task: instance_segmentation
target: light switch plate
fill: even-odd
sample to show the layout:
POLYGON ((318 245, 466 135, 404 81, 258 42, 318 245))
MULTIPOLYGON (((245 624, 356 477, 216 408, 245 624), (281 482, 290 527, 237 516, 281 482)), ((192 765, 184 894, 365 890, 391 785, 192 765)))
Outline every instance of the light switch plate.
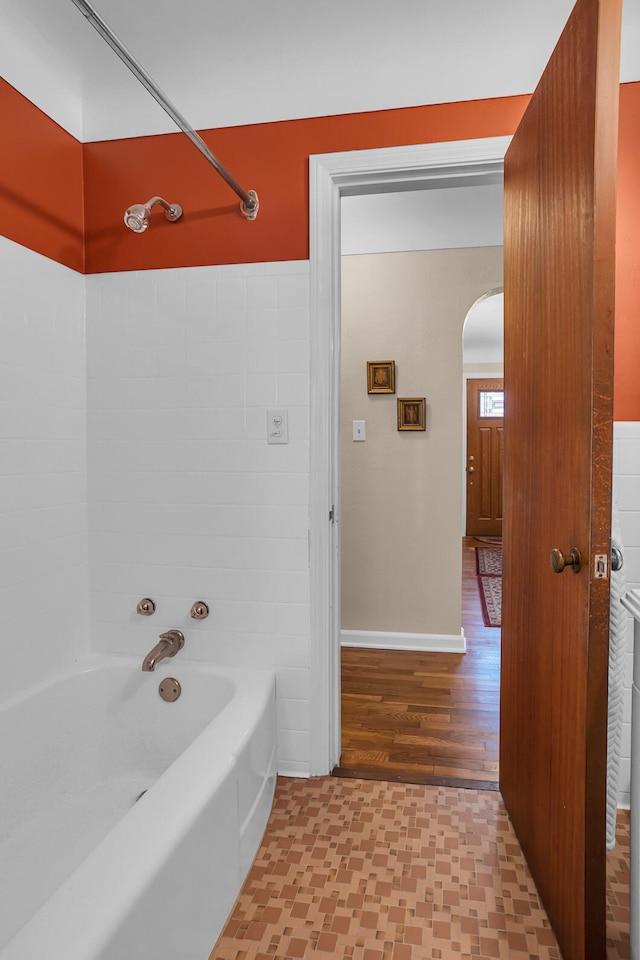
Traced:
POLYGON ((366 441, 366 420, 352 420, 353 432, 353 441, 366 441))
POLYGON ((267 442, 270 444, 288 444, 288 410, 282 409, 272 409, 267 411, 267 442))

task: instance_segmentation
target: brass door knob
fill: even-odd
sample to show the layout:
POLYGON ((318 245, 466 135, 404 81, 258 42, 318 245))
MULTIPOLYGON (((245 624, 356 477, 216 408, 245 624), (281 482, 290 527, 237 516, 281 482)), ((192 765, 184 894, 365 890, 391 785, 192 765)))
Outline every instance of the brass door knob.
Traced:
POLYGON ((576 574, 581 569, 582 561, 581 554, 578 548, 574 546, 570 550, 568 554, 564 554, 560 549, 555 548, 551 551, 550 558, 551 567, 555 573, 562 573, 566 567, 570 567, 576 574))

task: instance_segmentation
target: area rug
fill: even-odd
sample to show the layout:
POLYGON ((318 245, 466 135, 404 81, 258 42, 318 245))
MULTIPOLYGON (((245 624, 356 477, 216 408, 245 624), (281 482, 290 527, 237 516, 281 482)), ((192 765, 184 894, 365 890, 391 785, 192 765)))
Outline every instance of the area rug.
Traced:
POLYGON ((476 567, 484 626, 491 627, 501 627, 502 578, 502 549, 498 547, 476 547, 476 567))

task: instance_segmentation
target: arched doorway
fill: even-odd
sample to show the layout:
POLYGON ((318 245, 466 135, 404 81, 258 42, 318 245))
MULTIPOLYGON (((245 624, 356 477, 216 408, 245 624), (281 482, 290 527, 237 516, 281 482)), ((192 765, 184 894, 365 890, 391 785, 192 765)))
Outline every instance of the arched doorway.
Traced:
POLYGON ((463 531, 466 536, 500 537, 502 533, 502 489, 504 386, 504 297, 502 289, 490 291, 475 302, 465 320, 463 335, 463 359, 464 389, 463 400, 464 422, 463 531))

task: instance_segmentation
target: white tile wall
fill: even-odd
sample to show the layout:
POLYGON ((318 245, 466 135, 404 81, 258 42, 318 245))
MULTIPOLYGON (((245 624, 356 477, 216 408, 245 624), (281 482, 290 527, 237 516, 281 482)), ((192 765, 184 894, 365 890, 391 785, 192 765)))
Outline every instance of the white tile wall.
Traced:
POLYGON ((0 677, 0 700, 65 665, 88 648, 86 434, 85 332, 84 327, 84 278, 69 269, 0 236, 0 645, 3 667, 0 677))
MULTIPOLYGON (((624 567, 628 589, 640 589, 640 422, 619 422, 614 424, 614 494, 619 513, 621 533, 624 546, 624 567)), ((619 785, 619 803, 628 807, 630 798, 631 686, 633 671, 633 620, 629 616, 627 625, 628 633, 628 648, 625 684, 623 741, 619 785)))
MULTIPOLYGON (((86 472, 88 462, 91 592, 94 648, 143 656, 163 629, 184 628, 188 642, 181 656, 224 663, 275 667, 278 675, 280 772, 300 775, 309 771, 311 697, 308 546, 308 263, 284 263, 210 267, 84 277, 0 237, 0 625, 4 670, 0 680, 0 699, 88 650, 86 472), (281 405, 289 408, 289 446, 266 445, 266 408, 281 405), (139 618, 134 611, 137 600, 150 594, 159 605, 153 618, 139 618), (194 599, 210 602, 211 618, 198 624, 187 615, 194 599), (86 383, 84 325, 85 287, 87 312, 86 383), (89 440, 87 461, 85 408, 88 401, 89 440)), ((640 423, 616 423, 614 431, 614 472, 629 588, 640 588, 640 423)), ((632 630, 630 624, 620 801, 628 804, 632 630)))
POLYGON ((278 673, 279 768, 282 773, 308 773, 310 756, 310 673, 308 535, 309 470, 308 415, 309 263, 294 262, 165 270, 91 276, 87 278, 87 330, 91 599, 94 648, 143 656, 166 628, 183 628, 187 642, 180 656, 222 663, 274 667, 278 673), (289 409, 289 445, 266 445, 266 410, 272 405, 289 409), (211 617, 199 623, 189 618, 189 608, 196 598, 210 603, 211 617), (148 619, 135 614, 136 601, 146 595, 157 600, 157 613, 148 619))

